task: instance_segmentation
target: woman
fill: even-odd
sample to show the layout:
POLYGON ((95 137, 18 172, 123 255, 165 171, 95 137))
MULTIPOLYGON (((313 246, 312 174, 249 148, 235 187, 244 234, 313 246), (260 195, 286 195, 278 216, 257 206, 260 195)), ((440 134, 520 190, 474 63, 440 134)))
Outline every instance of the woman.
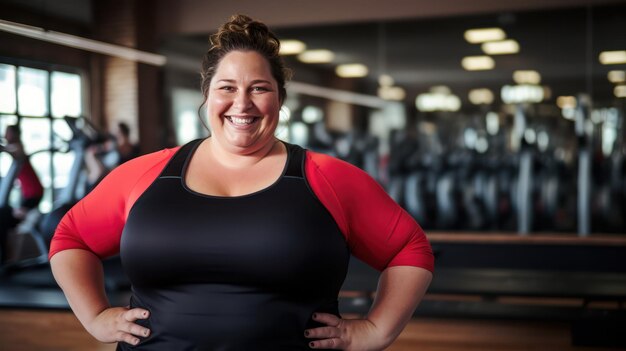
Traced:
POLYGON ((14 214, 19 220, 23 219, 27 212, 37 207, 43 196, 44 189, 25 152, 21 139, 21 133, 18 125, 10 125, 6 127, 5 138, 8 144, 4 147, 0 146, 12 156, 15 162, 22 164, 17 177, 21 190, 21 196, 20 207, 14 210, 14 214))
POLYGON ((279 141, 274 137, 280 108, 286 97, 285 84, 288 75, 279 56, 279 41, 264 25, 245 16, 235 16, 211 38, 211 47, 203 60, 202 87, 212 136, 174 149, 170 149, 136 158, 114 170, 98 187, 68 213, 55 233, 50 254, 53 272, 77 317, 90 333, 102 342, 118 342, 118 349, 161 350, 294 350, 317 349, 380 350, 391 344, 408 321, 430 282, 433 261, 431 249, 419 225, 387 196, 380 186, 363 172, 347 163, 279 141), (365 319, 341 319, 337 309, 337 295, 345 277, 350 252, 382 271, 377 298, 365 319), (130 307, 110 307, 105 297, 100 258, 119 253, 133 287, 130 307))
POLYGON ((21 133, 18 125, 8 125, 5 131, 6 146, 0 145, 0 151, 5 151, 13 157, 13 161, 18 165, 19 169, 17 174, 17 178, 20 188, 21 197, 19 207, 13 208, 9 206, 0 207, 0 263, 6 261, 9 254, 8 245, 8 238, 10 230, 17 226, 20 222, 24 221, 30 211, 37 208, 43 196, 44 191, 43 187, 24 150, 24 146, 21 140, 21 133))

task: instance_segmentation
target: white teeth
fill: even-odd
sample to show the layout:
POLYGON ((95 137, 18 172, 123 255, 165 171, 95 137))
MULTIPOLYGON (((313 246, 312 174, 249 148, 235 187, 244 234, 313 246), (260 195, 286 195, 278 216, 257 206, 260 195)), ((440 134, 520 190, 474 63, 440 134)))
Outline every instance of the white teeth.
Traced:
POLYGON ((251 124, 254 120, 254 118, 242 118, 231 116, 229 118, 233 123, 238 124, 251 124))

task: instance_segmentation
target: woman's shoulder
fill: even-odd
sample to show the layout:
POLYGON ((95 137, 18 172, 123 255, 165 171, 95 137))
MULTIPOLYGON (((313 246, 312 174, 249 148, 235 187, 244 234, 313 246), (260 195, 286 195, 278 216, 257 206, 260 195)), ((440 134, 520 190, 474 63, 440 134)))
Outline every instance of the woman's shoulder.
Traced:
POLYGON ((365 171, 358 167, 336 157, 326 154, 310 150, 306 150, 305 168, 307 176, 310 176, 315 173, 321 173, 324 177, 342 182, 347 181, 353 181, 361 179, 366 181, 373 180, 365 171))
POLYGON ((124 173, 131 172, 140 172, 141 170, 146 171, 149 169, 159 165, 165 165, 174 155, 180 147, 179 145, 178 147, 168 148, 161 149, 161 150, 138 156, 127 161, 123 163, 114 169, 114 171, 124 173))

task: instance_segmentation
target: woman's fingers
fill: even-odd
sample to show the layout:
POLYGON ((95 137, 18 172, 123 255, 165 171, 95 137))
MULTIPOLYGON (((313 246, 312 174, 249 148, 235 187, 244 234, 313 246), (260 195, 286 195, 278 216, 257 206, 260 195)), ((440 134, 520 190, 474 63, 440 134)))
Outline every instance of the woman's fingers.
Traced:
POLYGON ((138 338, 130 334, 119 331, 115 334, 116 341, 120 342, 124 342, 133 345, 137 345, 140 341, 138 338))
POLYGON ((125 312, 124 312, 123 316, 125 320, 129 322, 133 322, 139 319, 145 319, 149 317, 149 313, 147 310, 139 308, 133 308, 135 309, 130 309, 125 312))
POLYGON ((326 339, 313 341, 309 342, 309 347, 313 348, 314 349, 343 349, 344 347, 342 342, 341 339, 337 338, 333 338, 329 339, 326 339))
POLYGON ((123 323, 119 325, 119 331, 137 336, 145 337, 149 336, 150 330, 137 324, 130 322, 126 322, 128 323, 123 323))
POLYGON ((336 327, 340 325, 341 319, 335 315, 326 313, 315 313, 312 315, 312 319, 318 322, 325 324, 329 326, 336 327))
POLYGON ((343 349, 344 347, 342 339, 342 319, 332 314, 322 313, 314 313, 312 317, 315 321, 328 325, 325 327, 321 327, 305 330, 305 337, 310 338, 321 339, 319 340, 311 341, 308 346, 315 349, 317 348, 326 349, 343 349))
MULTIPOLYGON (((149 317, 149 313, 146 309, 136 308, 125 311, 122 316, 123 320, 118 326, 118 330, 125 334, 129 334, 133 341, 140 342, 135 336, 146 337, 150 335, 150 330, 134 322, 140 319, 146 319, 149 317)), ((124 336, 125 338, 128 336, 124 336)))
POLYGON ((327 338, 336 338, 341 337, 341 330, 336 327, 318 327, 320 328, 309 329, 305 331, 305 336, 308 338, 314 338, 318 339, 327 338))
POLYGON ((102 342, 124 342, 129 344, 136 345, 140 342, 140 338, 148 337, 151 333, 150 329, 136 323, 137 320, 145 319, 149 318, 150 314, 147 310, 139 308, 130 309, 123 307, 112 307, 104 310, 95 318, 89 323, 88 330, 96 339, 102 342))

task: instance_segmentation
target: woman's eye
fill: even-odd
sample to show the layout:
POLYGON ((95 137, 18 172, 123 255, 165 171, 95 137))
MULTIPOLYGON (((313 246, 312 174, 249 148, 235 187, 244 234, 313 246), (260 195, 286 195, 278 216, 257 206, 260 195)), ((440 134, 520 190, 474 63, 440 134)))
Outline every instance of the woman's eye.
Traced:
POLYGON ((264 92, 268 91, 268 89, 264 87, 253 87, 252 90, 254 92, 264 92))
POLYGON ((230 91, 234 91, 234 87, 230 86, 223 86, 219 88, 219 90, 230 91))

